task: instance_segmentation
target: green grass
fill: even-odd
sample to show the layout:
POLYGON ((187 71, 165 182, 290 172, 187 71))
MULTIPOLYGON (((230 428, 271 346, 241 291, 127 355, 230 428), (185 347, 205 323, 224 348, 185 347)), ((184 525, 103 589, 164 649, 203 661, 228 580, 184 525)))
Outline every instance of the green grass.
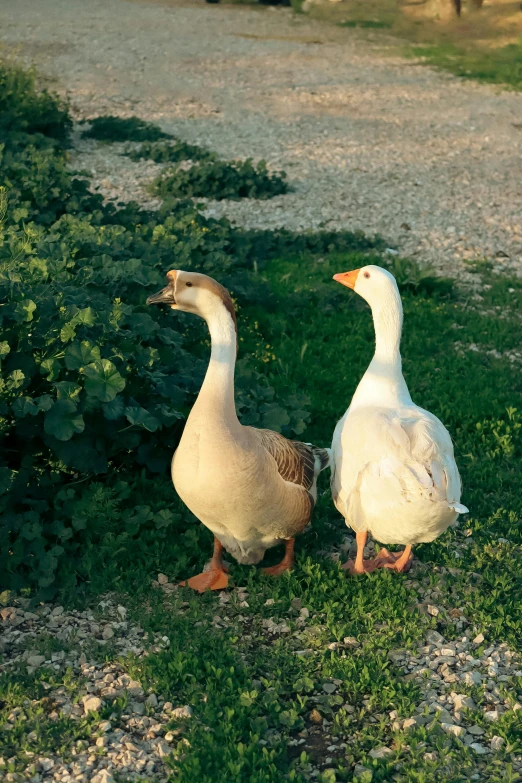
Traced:
POLYGON ((500 47, 487 50, 467 50, 453 44, 441 44, 418 46, 412 47, 411 53, 415 56, 424 58, 427 63, 450 72, 460 77, 477 80, 481 82, 504 85, 514 90, 522 90, 522 41, 500 47))

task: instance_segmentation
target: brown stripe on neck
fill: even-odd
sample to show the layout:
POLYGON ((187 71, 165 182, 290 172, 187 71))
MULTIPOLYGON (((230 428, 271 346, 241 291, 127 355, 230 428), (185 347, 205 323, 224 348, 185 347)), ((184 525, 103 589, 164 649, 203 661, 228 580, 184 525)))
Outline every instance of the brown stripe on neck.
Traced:
POLYGON ((236 352, 238 349, 238 339, 237 320, 234 305, 227 289, 212 278, 202 276, 202 280, 198 283, 200 287, 209 290, 219 297, 232 318, 236 334, 236 352))

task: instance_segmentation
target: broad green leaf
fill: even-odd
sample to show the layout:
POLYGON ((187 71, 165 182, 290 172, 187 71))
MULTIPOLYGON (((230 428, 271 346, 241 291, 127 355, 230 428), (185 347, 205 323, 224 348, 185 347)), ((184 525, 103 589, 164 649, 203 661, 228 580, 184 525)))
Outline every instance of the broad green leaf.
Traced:
POLYGON ((8 377, 8 389, 13 390, 20 388, 23 384, 25 379, 25 375, 22 370, 17 369, 10 373, 8 377))
POLYGON ((281 406, 276 403, 270 403, 262 406, 261 410, 262 416, 262 424, 263 428, 270 429, 280 432, 283 426, 289 424, 290 418, 285 410, 281 406))
POLYGON ((83 432, 85 425, 83 417, 77 410, 77 406, 71 399, 59 399, 54 404, 51 409, 47 412, 45 417, 44 428, 46 432, 61 441, 66 441, 73 437, 74 434, 83 432))
POLYGON ((94 325, 96 317, 95 311, 90 307, 82 309, 75 315, 73 320, 75 324, 78 324, 90 326, 94 325))
POLYGON ((23 418, 27 416, 36 416, 39 412, 39 407, 30 397, 26 396, 17 398, 12 405, 13 414, 18 418, 23 418))
POLYGON ((115 398, 117 394, 125 388, 126 383, 124 379, 117 370, 115 366, 110 360, 102 359, 102 360, 94 362, 85 367, 84 372, 86 377, 85 388, 87 394, 98 399, 103 402, 109 402, 115 398))
POLYGON ((62 366, 60 361, 54 358, 49 358, 42 361, 40 367, 40 374, 46 376, 47 380, 51 381, 55 380, 59 376, 62 366))
POLYGON ((79 370, 85 367, 89 364, 101 360, 99 347, 85 340, 81 342, 75 342, 68 347, 65 352, 65 363, 68 370, 79 370))
POLYGON ((35 401, 38 406, 38 410, 46 412, 53 406, 53 401, 52 397, 48 394, 44 394, 39 397, 35 398, 35 401))
POLYGON ((126 417, 129 422, 134 425, 140 426, 151 432, 154 432, 161 426, 159 421, 145 409, 140 407, 127 407, 125 410, 126 417))
POLYGON ((57 391, 57 399, 71 399, 77 402, 81 391, 81 387, 73 382, 67 381, 63 381, 57 382, 54 385, 57 391))
POLYGON ((17 321, 22 322, 29 322, 33 320, 33 314, 36 309, 36 303, 30 299, 26 299, 16 303, 15 310, 15 316, 17 321))
POLYGON ((123 416, 125 408, 124 401, 120 396, 116 396, 111 402, 105 403, 102 406, 104 417, 109 420, 115 420, 123 416))
POLYGON ((75 338, 76 334, 74 322, 70 321, 61 328, 60 334, 60 338, 62 342, 69 342, 75 338))

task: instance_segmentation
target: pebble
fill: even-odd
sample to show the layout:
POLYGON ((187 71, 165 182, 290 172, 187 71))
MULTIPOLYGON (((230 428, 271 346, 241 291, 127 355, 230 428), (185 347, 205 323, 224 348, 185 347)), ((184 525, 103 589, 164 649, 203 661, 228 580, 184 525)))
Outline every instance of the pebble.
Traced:
POLYGON ((172 711, 171 715, 174 720, 182 720, 191 718, 193 714, 193 711, 191 707, 187 705, 177 708, 172 711))
POLYGON ((323 720, 322 716, 321 715, 318 710, 314 708, 310 713, 309 718, 311 722, 318 724, 322 724, 323 720))
POLYGON ((490 744, 490 746, 493 751, 499 751, 504 746, 505 742, 504 738, 501 737, 497 735, 496 735, 491 739, 490 744))
POLYGON ((478 743, 471 743, 470 747, 473 749, 476 754, 480 755, 488 753, 488 750, 482 744, 478 743))
POLYGON ((378 747, 380 748, 370 750, 369 753, 370 756, 375 759, 382 759, 388 756, 394 752, 391 749, 385 746, 378 747))
POLYGON ((449 723, 441 722, 441 727, 446 733, 451 734, 457 737, 465 736, 466 730, 464 727, 449 723))
POLYGON ((93 696, 86 696, 81 699, 83 704, 85 713, 95 712, 99 711, 102 705, 102 701, 99 697, 93 696))
POLYGON ((41 655, 31 655, 27 660, 27 664, 32 667, 37 668, 42 664, 45 662, 45 656, 41 655))

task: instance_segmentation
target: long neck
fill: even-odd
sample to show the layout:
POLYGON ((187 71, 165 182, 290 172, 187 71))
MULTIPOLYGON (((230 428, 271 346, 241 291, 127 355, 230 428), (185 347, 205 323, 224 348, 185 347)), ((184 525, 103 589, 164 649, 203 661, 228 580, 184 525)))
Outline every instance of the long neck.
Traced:
POLYGON ((201 414, 210 417, 212 422, 216 423, 220 420, 224 424, 230 427, 240 426, 237 418, 234 397, 234 375, 237 347, 237 338, 235 325, 230 314, 225 306, 219 303, 210 315, 206 318, 211 338, 211 356, 207 371, 198 398, 194 407, 201 414))
POLYGON ((393 289, 385 301, 372 308, 376 344, 374 356, 354 395, 351 405, 378 405, 386 407, 399 403, 411 403, 411 398, 402 373, 402 366, 400 350, 400 345, 403 317, 402 303, 398 291, 393 289))

